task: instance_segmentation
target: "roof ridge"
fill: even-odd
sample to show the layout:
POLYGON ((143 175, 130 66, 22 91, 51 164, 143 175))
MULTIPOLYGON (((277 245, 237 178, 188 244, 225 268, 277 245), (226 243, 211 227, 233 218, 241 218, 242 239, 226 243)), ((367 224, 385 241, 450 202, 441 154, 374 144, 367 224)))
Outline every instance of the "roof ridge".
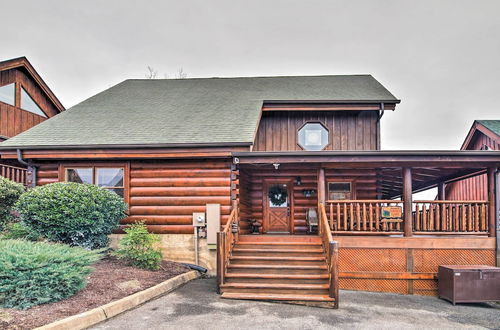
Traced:
POLYGON ((129 78, 124 81, 136 80, 141 81, 149 81, 182 80, 195 80, 218 79, 244 79, 267 78, 309 78, 332 77, 353 77, 357 76, 364 77, 374 77, 370 74, 340 74, 336 75, 294 75, 272 76, 245 76, 223 77, 203 77, 181 78, 160 78, 156 79, 142 78, 129 78))

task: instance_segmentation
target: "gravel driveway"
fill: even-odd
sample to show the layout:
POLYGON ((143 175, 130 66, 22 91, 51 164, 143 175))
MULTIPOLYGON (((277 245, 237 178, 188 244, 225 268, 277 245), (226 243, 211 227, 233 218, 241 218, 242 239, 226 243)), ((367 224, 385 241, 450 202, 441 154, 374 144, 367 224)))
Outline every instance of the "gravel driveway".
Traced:
POLYGON ((316 308, 296 305, 221 299, 215 292, 215 279, 200 279, 191 282, 172 293, 151 302, 99 325, 92 329, 175 329, 179 330, 190 329, 430 329, 500 329, 500 304, 470 304, 454 306, 448 302, 432 297, 413 296, 381 293, 373 293, 349 291, 341 291, 340 310, 316 308))

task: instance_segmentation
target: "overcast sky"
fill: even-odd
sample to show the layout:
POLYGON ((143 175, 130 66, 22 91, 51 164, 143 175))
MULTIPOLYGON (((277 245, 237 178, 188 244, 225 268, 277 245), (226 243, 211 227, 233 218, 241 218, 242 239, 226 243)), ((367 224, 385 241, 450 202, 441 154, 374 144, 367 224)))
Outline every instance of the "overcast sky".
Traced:
POLYGON ((26 56, 67 108, 125 79, 144 77, 148 65, 158 70, 158 77, 173 77, 181 66, 189 77, 347 74, 370 73, 402 101, 395 112, 386 112, 382 122, 382 148, 387 149, 458 149, 474 119, 500 119, 500 106, 497 99, 500 95, 500 0, 444 1, 304 1, 205 1, 97 1, 93 0, 77 1, 24 1, 2 1, 2 31, 0 35, 0 60, 26 56))

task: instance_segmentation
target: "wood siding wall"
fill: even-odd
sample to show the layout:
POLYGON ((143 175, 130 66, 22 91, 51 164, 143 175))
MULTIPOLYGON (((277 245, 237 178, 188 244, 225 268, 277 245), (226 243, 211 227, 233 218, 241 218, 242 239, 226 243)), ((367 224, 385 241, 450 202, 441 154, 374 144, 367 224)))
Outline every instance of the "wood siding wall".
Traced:
POLYGON ((172 233, 189 234, 193 233, 192 212, 205 212, 206 203, 217 203, 221 205, 221 223, 225 225, 230 212, 231 196, 230 198, 231 165, 229 160, 207 160, 191 161, 173 160, 171 161, 148 161, 85 163, 78 163, 42 164, 38 171, 37 186, 65 180, 63 179, 63 166, 99 166, 99 164, 122 166, 126 167, 125 175, 129 174, 125 181, 125 200, 129 202, 129 216, 121 222, 123 226, 142 219, 151 231, 157 233, 172 233))
MULTIPOLYGON (((246 184, 248 190, 244 192, 240 192, 240 204, 242 207, 241 217, 242 221, 242 229, 246 230, 248 226, 245 220, 252 219, 263 220, 263 182, 267 178, 290 180, 294 182, 293 187, 293 215, 292 232, 295 234, 305 234, 308 230, 306 218, 306 213, 309 208, 317 208, 318 199, 316 194, 309 197, 304 197, 303 190, 315 189, 317 193, 318 183, 318 169, 311 166, 291 165, 281 165, 277 171, 270 166, 265 168, 256 168, 250 167, 240 170, 240 176, 241 188, 246 184), (296 179, 300 176, 301 180, 301 185, 296 185, 296 179)), ((377 196, 377 184, 376 171, 368 169, 359 170, 341 169, 326 169, 325 174, 327 183, 333 181, 352 182, 353 186, 354 197, 361 199, 375 199, 377 196)))
POLYGON ((297 134, 298 130, 307 122, 321 122, 329 131, 329 143, 324 150, 378 150, 378 144, 379 135, 378 126, 378 115, 377 111, 316 111, 312 112, 290 111, 263 112, 257 134, 253 151, 295 151, 304 150, 298 145, 297 134))
MULTIPOLYGON (((477 176, 449 184, 446 187, 446 199, 451 200, 487 200, 487 177, 486 174, 477 176)), ((500 144, 493 139, 483 134, 479 130, 475 133, 477 136, 464 150, 480 150, 485 145, 494 150, 500 150, 500 144)))
POLYGON ((20 88, 23 87, 38 105, 47 115, 49 118, 59 113, 56 108, 32 79, 22 71, 18 69, 13 69, 0 72, 0 86, 16 83, 16 105, 12 106, 8 104, 0 102, 0 135, 10 138, 46 120, 45 118, 20 108, 20 88))

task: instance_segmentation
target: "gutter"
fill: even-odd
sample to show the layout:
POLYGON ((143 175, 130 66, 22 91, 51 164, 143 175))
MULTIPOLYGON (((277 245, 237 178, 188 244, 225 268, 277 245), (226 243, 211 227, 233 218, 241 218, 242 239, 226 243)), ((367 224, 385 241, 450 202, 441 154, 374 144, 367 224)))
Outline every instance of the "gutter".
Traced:
POLYGON ((22 156, 22 151, 19 149, 17 149, 17 158, 18 162, 27 167, 27 175, 26 184, 32 188, 36 186, 37 168, 39 168, 30 161, 25 161, 22 156))
POLYGON ((2 146, 0 143, 0 150, 13 150, 11 149, 24 150, 30 149, 47 150, 72 149, 113 149, 136 148, 145 148, 149 149, 158 148, 187 148, 202 147, 200 148, 208 147, 237 147, 241 146, 244 147, 251 146, 254 142, 230 142, 226 143, 187 143, 165 144, 95 144, 73 145, 41 145, 11 146, 2 146))

